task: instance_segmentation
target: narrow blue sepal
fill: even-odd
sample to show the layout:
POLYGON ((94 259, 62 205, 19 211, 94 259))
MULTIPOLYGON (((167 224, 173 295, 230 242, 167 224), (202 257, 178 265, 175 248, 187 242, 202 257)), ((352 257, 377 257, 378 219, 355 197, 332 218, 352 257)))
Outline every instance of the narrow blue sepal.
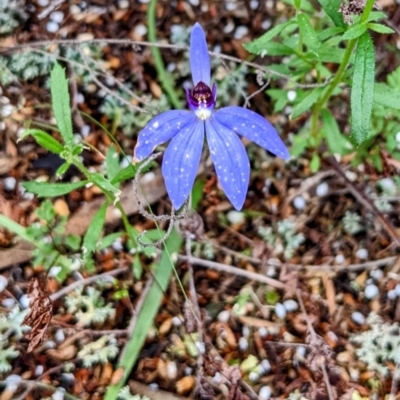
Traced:
POLYGON ((190 64, 194 86, 196 86, 199 82, 203 82, 208 86, 210 86, 210 73, 211 69, 210 58, 208 52, 206 39, 204 31, 200 24, 196 23, 193 27, 191 32, 190 43, 190 50, 189 54, 190 64))
POLYGON ((162 166, 162 172, 167 190, 168 194, 175 209, 179 209, 187 199, 192 189, 199 165, 204 141, 204 122, 197 118, 175 135, 165 151, 162 166))
POLYGON ((250 175, 250 166, 247 154, 244 146, 240 139, 235 132, 225 126, 214 118, 206 120, 206 131, 207 141, 220 185, 228 198, 231 202, 235 209, 240 210, 243 206, 248 188, 250 175))
POLYGON ((289 159, 290 155, 288 150, 275 129, 265 118, 253 111, 237 106, 231 106, 220 109, 216 112, 214 118, 223 125, 240 135, 245 137, 274 154, 284 159, 289 159))

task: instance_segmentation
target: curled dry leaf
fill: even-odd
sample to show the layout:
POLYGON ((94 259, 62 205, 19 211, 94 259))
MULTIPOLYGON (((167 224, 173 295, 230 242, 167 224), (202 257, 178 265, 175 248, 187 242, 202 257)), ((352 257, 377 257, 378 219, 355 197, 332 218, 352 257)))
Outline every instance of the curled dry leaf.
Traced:
POLYGON ((46 281, 42 278, 33 277, 31 280, 28 287, 28 296, 30 300, 30 308, 29 312, 24 319, 22 323, 23 325, 27 325, 31 327, 31 331, 25 336, 30 342, 27 351, 31 352, 41 345, 46 336, 47 328, 52 317, 52 301, 51 301, 46 288, 46 281))

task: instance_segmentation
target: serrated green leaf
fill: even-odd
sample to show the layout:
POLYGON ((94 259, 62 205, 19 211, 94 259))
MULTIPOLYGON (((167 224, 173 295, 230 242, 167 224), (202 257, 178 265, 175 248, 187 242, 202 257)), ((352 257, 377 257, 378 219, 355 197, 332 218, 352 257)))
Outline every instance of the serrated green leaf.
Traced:
POLYGON ((68 88, 68 81, 65 76, 65 70, 56 62, 51 72, 51 90, 53 111, 61 134, 66 144, 72 144, 74 136, 73 135, 70 102, 70 98, 68 88))
POLYGON ((70 164, 66 162, 67 163, 64 163, 57 169, 56 173, 56 177, 59 178, 63 176, 68 170, 70 166, 70 164))
POLYGON ((393 109, 400 110, 400 91, 393 88, 384 83, 375 83, 374 90, 374 103, 383 106, 393 109))
POLYGON ((251 53, 259 55, 263 52, 267 50, 266 48, 270 43, 273 38, 278 35, 287 27, 294 22, 291 20, 284 23, 278 25, 271 29, 259 38, 249 43, 242 44, 244 48, 251 53))
POLYGON ((36 182, 26 182, 22 183, 23 187, 29 192, 33 193, 41 197, 52 197, 61 196, 71 192, 71 191, 76 190, 86 185, 89 182, 85 180, 80 182, 68 183, 58 183, 36 182))
POLYGON ((325 29, 318 33, 318 38, 321 42, 326 40, 344 31, 344 28, 342 27, 332 26, 326 29, 325 29))
POLYGON ((297 20, 299 27, 302 39, 305 44, 309 50, 317 54, 321 43, 319 42, 318 37, 315 30, 310 21, 307 15, 303 13, 298 13, 297 20))
POLYGON ((29 136, 32 136, 40 146, 56 154, 60 154, 63 150, 63 145, 47 133, 41 130, 37 129, 26 129, 21 136, 21 140, 29 136))
POLYGON ((375 56, 373 43, 368 33, 364 33, 359 39, 357 48, 353 74, 351 96, 351 128, 352 136, 358 145, 368 138, 370 125, 374 93, 375 60, 375 56))
POLYGON ((107 175, 108 179, 112 181, 118 173, 120 169, 119 159, 119 155, 114 145, 112 144, 109 148, 106 155, 106 163, 107 175))
POLYGON ((85 250, 85 255, 90 254, 96 250, 96 246, 101 234, 103 228, 105 223, 106 213, 107 208, 109 204, 105 202, 96 213, 92 220, 84 237, 83 242, 83 247, 85 250))
POLYGON ((100 173, 92 173, 90 176, 90 180, 97 186, 104 191, 113 193, 117 193, 119 189, 115 186, 107 179, 100 173))
POLYGON ((341 134, 339 127, 335 119, 332 115, 328 110, 322 110, 323 131, 325 135, 326 142, 331 153, 334 154, 339 154, 341 155, 346 154, 351 146, 345 136, 341 134))
POLYGON ((339 11, 342 1, 340 0, 318 0, 318 1, 327 15, 329 16, 336 26, 340 27, 344 27, 345 25, 342 14, 339 11))
POLYGON ((389 27, 388 27, 385 25, 377 23, 368 23, 368 28, 369 28, 374 31, 383 34, 390 34, 395 33, 395 31, 389 27))
POLYGON ((305 112, 310 110, 311 108, 316 102, 320 97, 323 91, 323 88, 317 88, 313 90, 295 106, 294 105, 292 113, 290 118, 294 119, 301 115, 305 112))
POLYGON ((343 35, 342 38, 344 40, 350 40, 355 39, 359 37, 364 33, 366 32, 368 28, 367 26, 367 22, 363 22, 365 23, 352 25, 343 35))

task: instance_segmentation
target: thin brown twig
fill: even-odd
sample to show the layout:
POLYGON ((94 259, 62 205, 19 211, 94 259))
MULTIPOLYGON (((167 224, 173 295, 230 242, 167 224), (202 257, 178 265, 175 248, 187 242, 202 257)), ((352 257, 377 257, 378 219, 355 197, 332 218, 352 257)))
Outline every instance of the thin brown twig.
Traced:
POLYGON ((330 384, 328 375, 326 370, 326 366, 323 364, 322 363, 321 368, 323 373, 325 384, 325 385, 327 389, 329 400, 334 400, 334 398, 332 388, 330 384))

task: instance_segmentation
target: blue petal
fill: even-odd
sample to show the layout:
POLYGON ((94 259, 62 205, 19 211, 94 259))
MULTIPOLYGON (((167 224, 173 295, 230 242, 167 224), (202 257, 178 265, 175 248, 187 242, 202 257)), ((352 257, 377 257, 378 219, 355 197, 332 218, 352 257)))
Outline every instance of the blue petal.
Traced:
POLYGON ((214 118, 206 120, 206 130, 207 140, 211 155, 221 187, 237 211, 241 209, 245 200, 249 182, 250 168, 248 157, 243 144, 237 134, 214 118))
POLYGON ((238 134, 243 136, 276 155, 284 159, 289 159, 290 155, 285 145, 272 125, 264 118, 260 115, 250 110, 236 106, 230 106, 218 110, 215 114, 215 118, 222 124, 234 131, 238 134))
POLYGON ((208 53, 206 40, 204 31, 200 24, 196 23, 192 29, 191 33, 190 44, 190 52, 189 56, 192 75, 194 86, 196 86, 199 82, 203 82, 208 86, 210 86, 210 70, 211 70, 209 54, 208 53))
POLYGON ((134 156, 139 161, 151 155, 157 146, 166 142, 176 135, 177 133, 196 118, 192 112, 179 110, 170 110, 162 113, 151 120, 149 122, 146 126, 139 134, 136 146, 135 145, 134 156))
POLYGON ((175 209, 179 209, 188 197, 191 191, 197 172, 200 161, 204 140, 204 122, 196 118, 197 119, 193 121, 183 129, 172 139, 165 152, 162 165, 162 172, 165 182, 168 194, 175 209))

